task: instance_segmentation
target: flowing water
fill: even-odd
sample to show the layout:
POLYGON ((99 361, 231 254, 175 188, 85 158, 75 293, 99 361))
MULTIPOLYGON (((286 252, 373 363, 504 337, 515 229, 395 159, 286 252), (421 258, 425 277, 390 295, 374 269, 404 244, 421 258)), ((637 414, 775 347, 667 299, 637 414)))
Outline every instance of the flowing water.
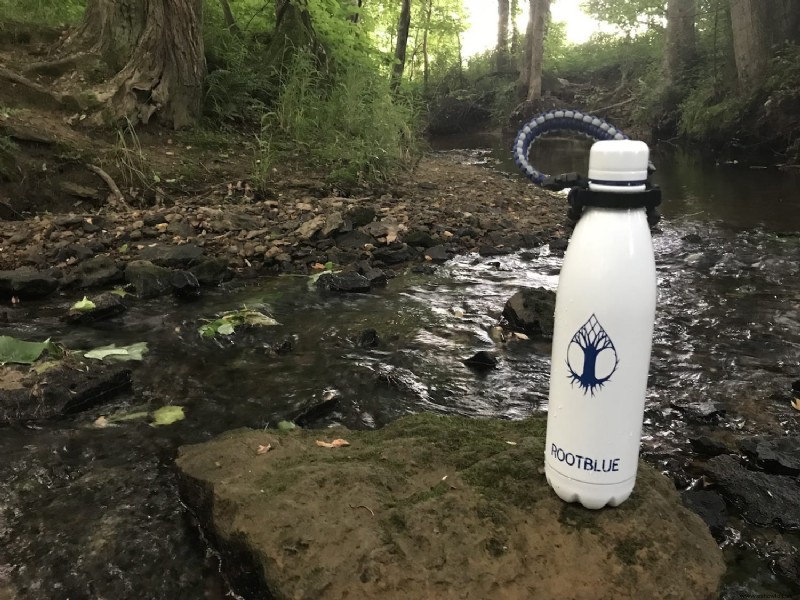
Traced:
MULTIPOLYGON (((496 327, 506 300, 523 285, 556 289, 561 261, 544 247, 500 257, 461 256, 440 267, 434 275, 406 274, 391 280, 387 288, 363 295, 322 297, 304 277, 284 277, 220 288, 189 304, 168 300, 136 302, 122 318, 90 327, 67 327, 58 319, 76 298, 26 304, 12 312, 12 324, 0 328, 0 333, 31 339, 53 338, 73 349, 147 341, 151 350, 135 369, 135 389, 110 405, 43 426, 0 428, 3 487, 0 494, 0 568, 0 599, 4 577, 13 581, 20 598, 220 598, 227 592, 216 562, 178 502, 170 464, 179 445, 199 442, 236 427, 264 428, 292 418, 329 396, 338 396, 338 407, 314 425, 343 424, 352 428, 377 428, 404 414, 421 411, 516 419, 547 412, 549 344, 498 337, 496 327), (203 318, 244 306, 266 311, 281 324, 218 340, 201 339, 196 330, 203 318), (96 417, 150 410, 170 403, 184 406, 187 419, 159 429, 135 420, 100 429, 91 426, 96 417), (490 350, 499 357, 499 368, 480 375, 461 362, 478 350, 490 350), (366 329, 376 330, 381 342, 372 349, 358 342, 366 329), (293 349, 283 354, 273 351, 280 344, 293 349)), ((791 380, 800 378, 800 228, 799 177, 790 173, 702 162, 695 156, 673 153, 654 156, 665 198, 664 219, 654 240, 658 270, 659 301, 642 454, 684 489, 695 484, 689 438, 722 429, 733 438, 798 431, 798 416, 785 397, 791 380)), ((797 536, 750 526, 734 517, 723 541, 729 568, 725 597, 746 593, 789 594, 796 590, 771 572, 770 549, 776 536, 797 547, 797 536)), ((547 172, 586 171, 586 142, 555 139, 535 147, 533 159, 547 172)), ((508 139, 474 138, 448 141, 466 159, 515 174, 505 152, 508 139)))

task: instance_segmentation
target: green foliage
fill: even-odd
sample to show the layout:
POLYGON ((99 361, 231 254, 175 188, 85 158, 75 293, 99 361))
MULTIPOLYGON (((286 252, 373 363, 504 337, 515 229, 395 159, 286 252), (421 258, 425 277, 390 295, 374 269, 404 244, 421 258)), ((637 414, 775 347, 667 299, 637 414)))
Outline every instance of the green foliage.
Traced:
POLYGON ((32 364, 38 360, 45 351, 55 356, 60 358, 63 354, 63 350, 57 345, 48 339, 43 342, 31 342, 18 339, 8 336, 0 336, 0 365, 11 363, 26 364, 32 364))
POLYGON ((624 35, 629 37, 649 32, 655 29, 664 28, 666 12, 666 0, 585 0, 581 6, 584 11, 598 20, 617 27, 624 35))
POLYGON ((37 23, 51 25, 58 25, 69 24, 77 22, 83 14, 86 4, 86 0, 0 0, 0 21, 23 22, 37 23))
POLYGON ((285 74, 272 110, 264 116, 259 140, 262 151, 262 168, 266 169, 276 159, 300 158, 327 172, 330 182, 348 186, 386 181, 396 169, 410 165, 415 153, 416 133, 413 127, 414 115, 409 103, 391 95, 388 80, 368 69, 346 68, 327 73, 321 72, 308 52, 297 56, 285 74))

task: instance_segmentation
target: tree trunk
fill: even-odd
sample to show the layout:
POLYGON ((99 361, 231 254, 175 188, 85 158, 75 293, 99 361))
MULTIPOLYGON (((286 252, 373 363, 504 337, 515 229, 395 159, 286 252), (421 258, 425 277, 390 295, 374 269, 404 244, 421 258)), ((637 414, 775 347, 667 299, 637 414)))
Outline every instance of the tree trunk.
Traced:
POLYGON ((734 52, 740 89, 747 89, 761 82, 770 56, 770 37, 768 27, 766 4, 769 0, 730 0, 731 22, 733 36, 734 52))
POLYGON ((519 49, 519 33, 517 25, 517 17, 519 10, 519 0, 510 0, 510 16, 511 28, 510 51, 512 56, 516 56, 519 49))
POLYGON ((509 20, 510 10, 509 0, 498 0, 498 33, 496 49, 496 68, 497 72, 501 72, 507 69, 509 60, 509 20))
POLYGON ((405 65, 407 45, 411 19, 411 0, 402 0, 402 5, 398 24, 397 37, 397 41, 395 49, 395 62, 393 67, 391 84, 392 90, 396 92, 399 88, 402 79, 405 65))
POLYGON ((67 49, 95 53, 109 70, 109 78, 94 91, 101 108, 92 120, 96 122, 115 122, 127 119, 133 124, 149 122, 153 116, 165 125, 180 128, 193 124, 201 113, 203 85, 206 71, 202 33, 202 0, 89 0, 82 23, 65 42, 67 49))
POLYGON ((311 20, 306 0, 280 0, 280 7, 276 17, 276 24, 269 44, 264 55, 264 64, 278 73, 283 73, 290 64, 293 57, 297 56, 299 52, 307 51, 314 55, 320 64, 324 63, 326 53, 318 47, 317 38, 311 20))
POLYGON ((678 87, 686 77, 688 71, 695 57, 696 43, 695 23, 696 15, 696 0, 669 0, 667 7, 666 45, 664 65, 667 87, 678 87))
POLYGON ((353 0, 353 5, 356 10, 352 13, 350 17, 350 21, 354 24, 358 24, 360 17, 360 10, 363 5, 363 0, 353 0))
POLYGON ((226 26, 231 33, 238 37, 242 37, 242 33, 235 19, 229 4, 228 0, 219 0, 223 13, 226 26))
POLYGON ((423 53, 423 91, 427 94, 428 90, 430 66, 428 47, 428 39, 432 14, 433 2, 435 0, 427 0, 426 20, 425 23, 423 37, 423 45, 422 49, 423 53))
POLYGON ((530 7, 529 20, 526 35, 526 45, 520 77, 520 87, 527 101, 533 101, 541 98, 542 71, 543 61, 545 26, 550 11, 550 0, 530 0, 530 7))

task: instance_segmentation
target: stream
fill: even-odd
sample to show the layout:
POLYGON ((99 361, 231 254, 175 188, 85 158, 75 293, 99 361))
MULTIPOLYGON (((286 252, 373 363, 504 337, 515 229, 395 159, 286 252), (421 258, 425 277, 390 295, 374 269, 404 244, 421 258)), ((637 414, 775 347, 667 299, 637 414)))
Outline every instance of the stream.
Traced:
MULTIPOLYGON (((0 428, 0 549, 0 599, 5 577, 20 599, 144 598, 223 598, 228 591, 217 561, 178 499, 171 464, 179 445, 202 442, 229 429, 273 427, 329 397, 340 398, 335 410, 312 424, 321 427, 336 423, 359 429, 380 427, 405 414, 422 411, 512 419, 546 413, 550 352, 548 343, 498 339, 495 329, 506 301, 522 286, 556 288, 562 259, 545 246, 498 257, 460 256, 439 267, 433 275, 408 273, 391 280, 386 288, 363 295, 321 296, 304 276, 229 283, 188 304, 171 298, 132 303, 123 317, 86 327, 67 326, 59 319, 77 298, 57 297, 16 307, 13 325, 0 325, 0 334, 35 340, 51 338, 72 349, 148 341, 149 351, 142 363, 134 365, 134 389, 106 405, 71 417, 35 425, 0 428), (276 327, 258 328, 225 339, 201 339, 196 330, 205 318, 244 306, 265 311, 280 323, 276 327), (101 429, 92 425, 99 416, 122 415, 172 404, 185 407, 186 419, 165 427, 151 427, 140 420, 122 421, 101 429), (482 375, 461 363, 478 350, 491 350, 499 359, 498 369, 482 375), (364 342, 364 331, 374 329, 380 341, 374 348, 364 342)), ((722 429, 731 441, 770 434, 800 433, 800 414, 790 406, 788 390, 800 374, 800 212, 797 197, 800 174, 722 164, 672 150, 655 153, 656 181, 664 190, 663 220, 655 237, 659 297, 642 448, 644 459, 667 474, 681 491, 696 486, 700 477, 689 440, 722 429)), ((752 526, 734 513, 720 540, 729 567, 722 598, 762 593, 784 598, 798 592, 795 584, 774 572, 774 548, 800 547, 798 534, 752 526)), ((434 148, 518 176, 507 152, 511 140, 489 135, 439 140, 434 148)), ((589 144, 581 139, 547 139, 533 147, 532 162, 548 172, 585 171, 589 144)))

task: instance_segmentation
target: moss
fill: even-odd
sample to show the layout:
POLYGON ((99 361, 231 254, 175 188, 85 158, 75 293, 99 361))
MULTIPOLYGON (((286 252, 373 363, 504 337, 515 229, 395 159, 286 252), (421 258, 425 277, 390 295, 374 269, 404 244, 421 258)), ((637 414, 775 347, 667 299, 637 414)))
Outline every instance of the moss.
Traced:
POLYGON ((646 539, 635 537, 629 537, 617 542, 614 547, 614 552, 621 562, 627 565, 634 565, 640 562, 638 554, 642 550, 650 546, 652 543, 646 539))
POLYGON ((570 504, 564 503, 559 514, 559 521, 561 524, 579 531, 590 531, 597 534, 601 530, 598 521, 601 515, 600 511, 595 511, 584 508, 577 504, 570 504))

